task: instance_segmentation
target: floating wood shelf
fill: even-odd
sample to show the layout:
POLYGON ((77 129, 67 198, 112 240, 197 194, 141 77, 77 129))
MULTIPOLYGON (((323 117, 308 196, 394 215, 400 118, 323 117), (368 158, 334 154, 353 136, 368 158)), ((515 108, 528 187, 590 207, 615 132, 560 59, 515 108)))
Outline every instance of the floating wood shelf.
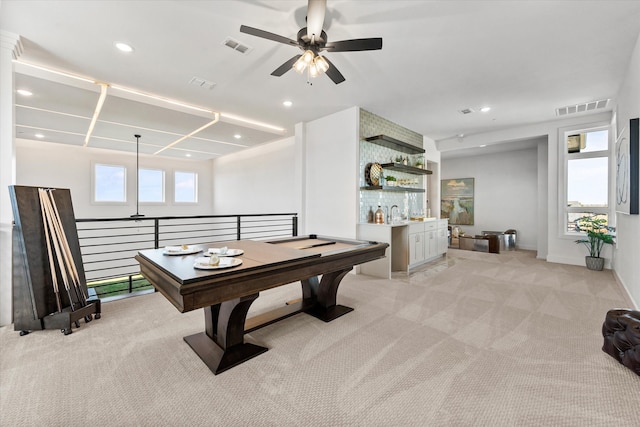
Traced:
POLYGON ((421 148, 404 142, 388 136, 384 135, 379 135, 370 137, 364 139, 371 143, 405 153, 410 154, 424 154, 425 150, 421 148))
POLYGON ((428 175, 432 174, 432 171, 402 164, 403 163, 384 163, 386 164, 381 164, 382 168, 416 175, 428 175))
POLYGON ((419 188, 404 187, 396 186, 364 186, 359 188, 361 190, 374 191, 380 191, 401 192, 425 193, 425 189, 419 188))

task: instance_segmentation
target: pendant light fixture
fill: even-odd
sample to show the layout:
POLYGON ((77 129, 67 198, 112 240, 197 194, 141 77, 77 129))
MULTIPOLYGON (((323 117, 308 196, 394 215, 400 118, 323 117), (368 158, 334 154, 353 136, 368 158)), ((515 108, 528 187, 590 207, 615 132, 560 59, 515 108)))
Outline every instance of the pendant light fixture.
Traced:
POLYGON ((134 136, 136 139, 136 213, 133 215, 131 215, 131 218, 140 218, 145 216, 139 213, 139 139, 142 135, 136 134, 134 136))

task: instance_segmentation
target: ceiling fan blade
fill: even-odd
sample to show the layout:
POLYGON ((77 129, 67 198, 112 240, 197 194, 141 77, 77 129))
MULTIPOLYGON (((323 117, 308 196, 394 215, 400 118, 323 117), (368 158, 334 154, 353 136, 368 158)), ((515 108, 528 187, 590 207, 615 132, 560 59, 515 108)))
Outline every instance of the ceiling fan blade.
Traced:
POLYGON ((338 84, 345 81, 345 78, 330 60, 325 57, 324 58, 327 62, 329 64, 329 68, 327 69, 326 74, 335 84, 338 84))
POLYGON ((382 38, 367 38, 365 39, 356 39, 339 41, 327 43, 324 49, 325 50, 333 52, 358 51, 377 50, 382 49, 382 38))
POLYGON ((326 7, 326 0, 308 0, 307 19, 307 35, 311 41, 314 34, 316 39, 320 37, 323 29, 326 7))
POLYGON ((286 37, 255 28, 243 25, 240 25, 240 32, 259 37, 274 41, 285 44, 286 44, 298 47, 298 42, 286 37))
POLYGON ((283 64, 271 73, 271 75, 276 76, 281 76, 292 68, 293 64, 303 55, 297 55, 292 58, 283 64))

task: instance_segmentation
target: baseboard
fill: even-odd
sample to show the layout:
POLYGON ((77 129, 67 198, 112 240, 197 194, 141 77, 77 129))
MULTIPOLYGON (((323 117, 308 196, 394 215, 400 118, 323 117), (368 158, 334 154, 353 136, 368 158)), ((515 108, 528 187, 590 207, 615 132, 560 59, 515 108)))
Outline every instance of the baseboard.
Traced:
MULTIPOLYGON (((548 255, 546 259, 547 262, 565 264, 569 265, 582 266, 586 268, 585 263, 584 257, 579 258, 571 257, 565 257, 552 255, 548 255)), ((608 270, 612 269, 611 262, 610 258, 605 258, 604 268, 608 270)))
POLYGON ((616 282, 619 286, 623 295, 630 307, 635 309, 636 310, 640 310, 640 306, 636 303, 632 296, 627 287, 617 273, 617 271, 613 270, 613 274, 616 282))
POLYGON ((516 246, 516 250, 525 250, 534 251, 538 251, 538 249, 537 245, 532 246, 528 245, 524 245, 518 244, 516 246))

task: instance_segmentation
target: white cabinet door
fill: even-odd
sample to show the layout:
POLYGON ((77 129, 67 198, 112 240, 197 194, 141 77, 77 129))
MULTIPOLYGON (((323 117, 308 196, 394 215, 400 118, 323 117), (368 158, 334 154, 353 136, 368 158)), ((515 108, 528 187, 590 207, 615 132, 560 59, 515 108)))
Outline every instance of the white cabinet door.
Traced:
POLYGON ((413 265, 424 260, 425 258, 425 252, 424 233, 413 233, 409 235, 408 243, 409 261, 409 265, 413 265))
POLYGON ((437 255, 437 230, 425 232, 425 259, 433 257, 437 255))
POLYGON ((440 255, 446 253, 448 245, 448 230, 449 229, 445 228, 444 229, 440 228, 439 230, 438 228, 438 240, 437 244, 438 248, 438 255, 440 255))

